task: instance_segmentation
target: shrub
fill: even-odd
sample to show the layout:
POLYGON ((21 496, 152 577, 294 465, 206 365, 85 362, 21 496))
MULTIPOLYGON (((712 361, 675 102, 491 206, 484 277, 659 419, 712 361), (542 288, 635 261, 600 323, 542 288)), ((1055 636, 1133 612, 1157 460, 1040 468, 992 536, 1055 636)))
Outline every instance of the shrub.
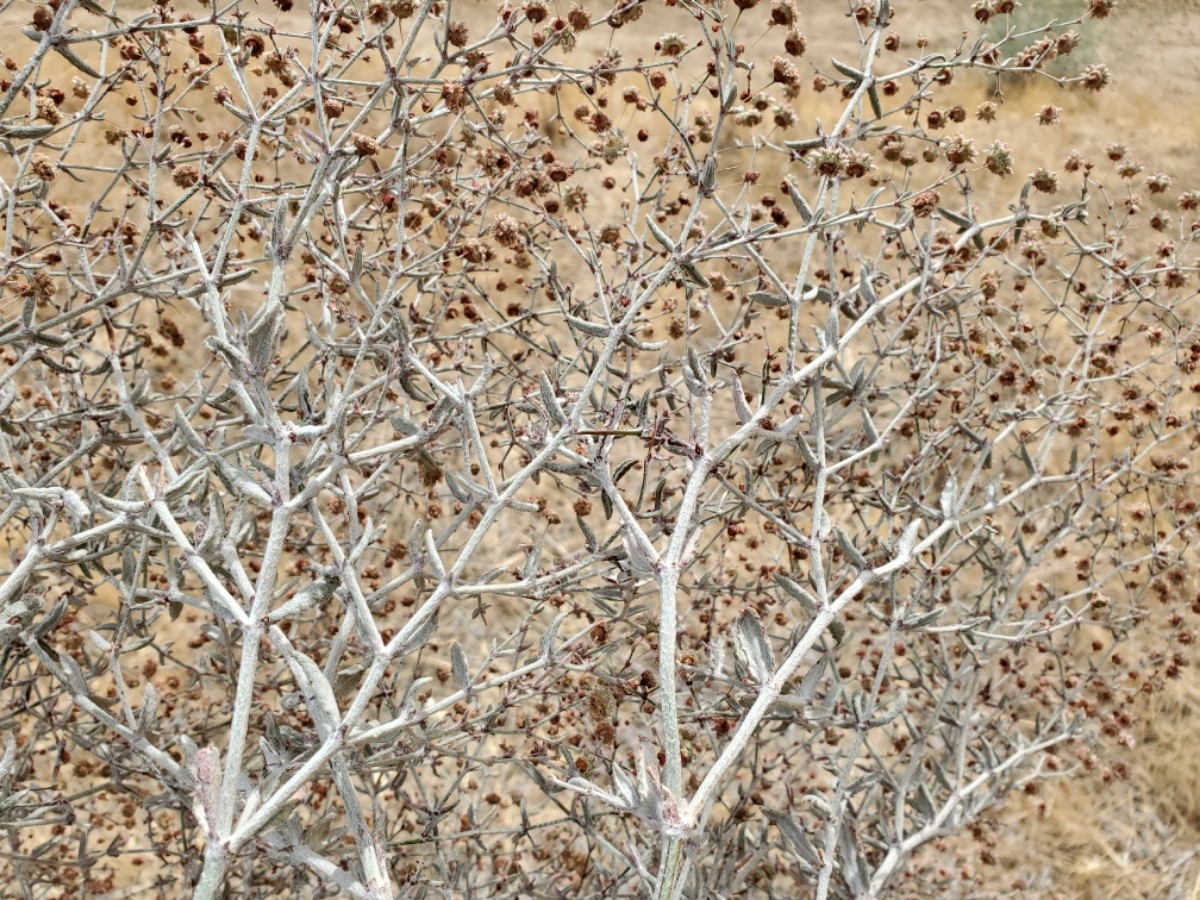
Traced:
POLYGON ((0 584, 7 736, 2 814, 29 894, 71 881, 111 890, 106 852, 206 898, 222 895, 884 896, 912 880, 953 891, 958 875, 925 848, 975 823, 1010 792, 1093 765, 1099 740, 1122 736, 1134 697, 1187 666, 1185 617, 1147 671, 1126 648, 1151 607, 1185 610, 1183 557, 1196 523, 1192 376, 1200 357, 1190 262, 1195 192, 1168 211, 1170 180, 1128 160, 1042 159, 1034 145, 996 140, 1002 105, 964 106, 967 81, 1020 66, 1081 91, 1105 86, 1103 67, 1047 74, 1044 64, 1075 49, 1068 21, 1005 57, 983 39, 938 49, 898 24, 886 0, 851 10, 856 53, 821 59, 792 3, 558 9, 536 0, 490 12, 432 0, 278 10, 233 6, 201 20, 166 5, 108 24, 67 0, 34 13, 25 56, 4 74, 0 132, 7 143, 1 459, 10 565, 0 584), (670 25, 651 49, 646 22, 670 25), (101 847, 104 817, 123 830, 101 847))

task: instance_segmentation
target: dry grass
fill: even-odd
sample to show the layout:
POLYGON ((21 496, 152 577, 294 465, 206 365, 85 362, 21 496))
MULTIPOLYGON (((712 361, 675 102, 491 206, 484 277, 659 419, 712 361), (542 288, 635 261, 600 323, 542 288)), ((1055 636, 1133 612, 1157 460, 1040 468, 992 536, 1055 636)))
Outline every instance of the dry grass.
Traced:
POLYGON ((1200 708, 1200 688, 1191 677, 1172 684, 1145 704, 1141 719, 1131 731, 1137 742, 1132 746, 1108 748, 1107 758, 1097 771, 1046 784, 1039 795, 1012 802, 1001 818, 1004 836, 996 850, 997 864, 985 878, 978 897, 1023 885, 1024 893, 1048 897, 1081 898, 1195 897, 1200 875, 1200 788, 1195 769, 1195 720, 1200 708), (1114 776, 1113 771, 1124 768, 1125 777, 1114 776))

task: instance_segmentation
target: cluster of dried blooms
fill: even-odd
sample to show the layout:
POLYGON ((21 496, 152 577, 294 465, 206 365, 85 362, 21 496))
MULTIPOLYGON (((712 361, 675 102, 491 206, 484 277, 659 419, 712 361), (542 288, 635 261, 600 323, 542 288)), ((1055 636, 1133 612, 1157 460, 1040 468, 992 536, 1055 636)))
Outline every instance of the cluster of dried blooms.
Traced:
MULTIPOLYGON (((792 1, 617 0, 610 8, 529 0, 491 8, 439 0, 138 8, 53 0, 22 22, 29 40, 0 76, 3 325, 0 329, 1 726, 0 812, 14 874, 26 896, 81 896, 133 884, 213 896, 926 896, 981 879, 996 837, 990 812, 1012 790, 1104 765, 1105 740, 1126 738, 1138 699, 1188 667, 1196 613, 1182 559, 1195 533, 1199 340, 1192 246, 1200 192, 1178 194, 1114 143, 1104 159, 1050 161, 995 137, 1005 106, 985 91, 1000 77, 1054 78, 1086 98, 1110 80, 1101 64, 1062 78, 1046 69, 1080 44, 1072 22, 938 49, 885 0, 848 7, 853 53, 821 57, 792 1), (1142 622, 1165 613, 1171 638, 1149 655, 1130 648, 1142 622), (978 843, 976 859, 927 852, 968 829, 978 843)), ((994 28, 1017 4, 980 0, 968 13, 994 28)), ((1079 11, 1102 19, 1116 3, 1094 0, 1079 11)))

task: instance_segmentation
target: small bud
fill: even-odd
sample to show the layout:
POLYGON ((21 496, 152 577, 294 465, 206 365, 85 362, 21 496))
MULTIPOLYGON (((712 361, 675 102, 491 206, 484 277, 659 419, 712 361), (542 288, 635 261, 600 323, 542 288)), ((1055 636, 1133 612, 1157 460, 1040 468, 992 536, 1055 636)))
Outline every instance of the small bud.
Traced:
POLYGON ((799 13, 793 0, 772 0, 771 7, 771 20, 773 24, 791 27, 798 17, 799 13))
POLYGON ((790 29, 787 34, 784 43, 785 50, 789 55, 797 58, 803 56, 807 47, 807 41, 805 35, 796 29, 790 29))
POLYGON ((1058 177, 1056 173, 1042 166, 1029 177, 1034 188, 1041 193, 1052 194, 1056 193, 1058 186, 1058 177))
POLYGON ((780 56, 776 56, 771 59, 773 77, 773 81, 793 87, 799 86, 800 77, 799 73, 794 64, 784 57, 780 56))
POLYGON ((913 200, 913 213, 916 218, 925 218, 930 216, 940 203, 940 194, 935 190, 930 190, 918 194, 913 200))
POLYGON ((197 183, 200 175, 199 171, 194 165, 188 164, 182 164, 175 167, 172 171, 172 178, 175 184, 182 188, 189 188, 197 183))
POLYGON ((1108 67, 1103 64, 1098 64, 1090 66, 1086 69, 1082 77, 1081 82, 1086 89, 1098 92, 1110 83, 1111 77, 1108 67))
POLYGON ((1052 125, 1058 123, 1061 111, 1059 107, 1049 104, 1042 106, 1036 115, 1036 119, 1039 125, 1052 125))
POLYGON ((35 175, 47 182, 54 180, 56 174, 56 170, 53 162, 50 158, 43 154, 34 154, 31 160, 30 166, 35 175))
POLYGON ((591 12, 586 8, 582 7, 577 4, 573 4, 567 16, 567 20, 570 25, 577 33, 589 30, 591 23, 591 12))
POLYGON ((356 133, 353 136, 353 145, 358 156, 363 157, 369 157, 377 155, 379 151, 379 146, 375 139, 367 135, 356 133))
POLYGON ((448 30, 448 40, 451 45, 460 48, 465 47, 469 40, 469 29, 465 22, 455 21, 450 23, 448 30))
POLYGON ((992 174, 1002 177, 1013 174, 1013 157, 1008 145, 999 141, 995 141, 985 149, 985 166, 992 174))

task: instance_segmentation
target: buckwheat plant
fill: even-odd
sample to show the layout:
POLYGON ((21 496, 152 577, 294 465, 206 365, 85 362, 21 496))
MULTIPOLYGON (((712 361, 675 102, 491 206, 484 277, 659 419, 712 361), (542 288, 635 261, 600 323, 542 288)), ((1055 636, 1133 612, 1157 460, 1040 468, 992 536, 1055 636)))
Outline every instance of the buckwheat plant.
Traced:
POLYGON ((1103 763, 1106 740, 1126 740, 1138 698, 1186 668, 1193 616, 1183 561, 1195 533, 1197 311, 1192 244, 1200 201, 1114 144, 1104 157, 1046 158, 1036 138, 1061 109, 1018 124, 990 89, 1001 74, 1059 82, 1065 115, 1091 115, 1109 70, 1068 66, 1083 17, 1103 18, 1114 2, 1079 3, 1070 20, 999 29, 1017 3, 977 2, 944 42, 923 36, 917 4, 849 3, 811 44, 793 0, 469 3, 454 1, 100 4, 2 4, 9 54, 0 88, 3 315, 0 411, 2 753, 0 812, 14 884, 29 898, 157 888, 165 896, 538 897, 929 896, 982 878, 1001 800, 1103 763), (1159 640, 1133 640, 1161 617, 1159 640))

